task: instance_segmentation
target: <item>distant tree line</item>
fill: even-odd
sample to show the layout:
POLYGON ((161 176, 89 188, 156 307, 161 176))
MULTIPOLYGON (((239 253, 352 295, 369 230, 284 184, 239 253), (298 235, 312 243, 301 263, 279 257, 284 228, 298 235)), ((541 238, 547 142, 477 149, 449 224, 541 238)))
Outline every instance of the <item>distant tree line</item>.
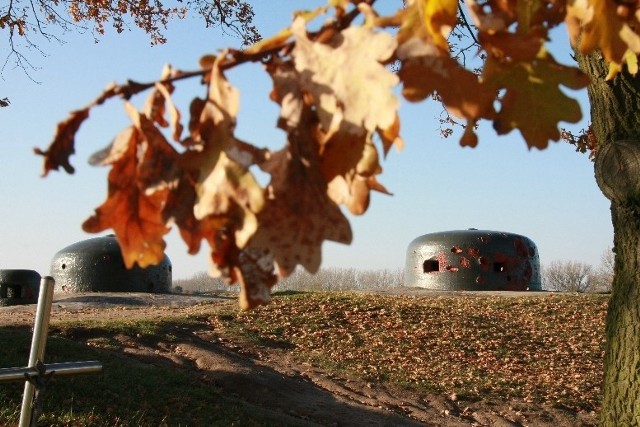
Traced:
MULTIPOLYGON (((402 269, 390 270, 360 270, 353 268, 324 268, 315 274, 311 274, 300 268, 276 285, 274 291, 294 290, 299 291, 332 291, 378 289, 387 289, 405 286, 402 269)), ((602 253, 600 265, 595 266, 579 261, 556 260, 542 267, 541 276, 543 289, 548 291, 565 292, 610 292, 613 279, 614 253, 610 248, 602 253)), ((222 279, 210 277, 206 272, 201 271, 188 278, 174 280, 172 288, 175 293, 193 294, 211 292, 239 292, 239 285, 227 285, 222 279)))
POLYGON ((563 292, 610 292, 613 279, 614 269, 614 253, 610 248, 602 253, 600 265, 596 267, 589 264, 577 261, 554 261, 550 263, 542 268, 542 286, 544 290, 563 292))
MULTIPOLYGON (((315 274, 311 274, 303 269, 298 269, 294 273, 277 284, 273 291, 284 291, 288 290, 303 291, 333 291, 395 288, 403 286, 403 269, 387 270, 358 270, 354 268, 324 268, 315 274)), ((205 272, 197 272, 191 278, 173 280, 173 293, 199 293, 224 291, 239 292, 239 285, 228 286, 221 278, 212 278, 205 272)))

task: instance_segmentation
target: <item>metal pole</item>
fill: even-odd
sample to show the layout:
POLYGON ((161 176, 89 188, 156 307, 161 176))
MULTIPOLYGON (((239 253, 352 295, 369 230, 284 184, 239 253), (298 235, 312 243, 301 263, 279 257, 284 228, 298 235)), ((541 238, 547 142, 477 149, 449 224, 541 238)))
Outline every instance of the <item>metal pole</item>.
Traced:
MULTIPOLYGON (((100 372, 102 369, 102 363, 98 361, 87 361, 83 362, 63 362, 47 364, 44 365, 44 373, 53 373, 56 377, 59 376, 100 372)), ((41 373, 34 367, 16 367, 14 368, 4 368, 0 369, 0 382, 5 382, 21 380, 25 380, 25 373, 35 377, 41 373)))
MULTIPOLYGON (((28 367, 35 368, 37 361, 43 363, 52 304, 55 282, 53 278, 49 276, 43 276, 41 281, 35 321, 28 367)), ((23 397, 19 427, 27 427, 31 425, 32 411, 32 404, 35 390, 34 385, 27 381, 25 385, 23 397)))

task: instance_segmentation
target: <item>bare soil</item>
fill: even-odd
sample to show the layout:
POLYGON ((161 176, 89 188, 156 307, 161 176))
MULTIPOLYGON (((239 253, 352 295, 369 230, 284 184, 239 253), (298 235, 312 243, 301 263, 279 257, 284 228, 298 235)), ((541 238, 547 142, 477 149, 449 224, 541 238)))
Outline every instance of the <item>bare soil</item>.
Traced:
MULTIPOLYGON (((241 342, 235 337, 199 328, 192 330, 185 329, 173 342, 146 342, 125 336, 117 337, 126 356, 152 363, 189 371, 199 380, 213 385, 224 394, 232 396, 277 415, 285 425, 370 426, 549 426, 560 427, 597 425, 595 413, 576 413, 566 408, 492 398, 470 401, 458 397, 424 393, 386 384, 373 384, 354 377, 336 376, 317 367, 297 362, 286 345, 265 346, 246 341, 241 342)), ((52 308, 51 325, 71 320, 92 319, 102 320, 127 318, 150 319, 166 317, 169 311, 174 315, 195 315, 203 310, 203 304, 222 299, 208 296, 141 294, 61 294, 55 296, 52 308)), ((35 305, 26 306, 0 307, 0 327, 8 325, 33 325, 35 305)), ((85 337, 71 337, 91 345, 100 345, 85 337)), ((416 290, 398 290, 384 293, 407 293, 416 294, 416 290)))

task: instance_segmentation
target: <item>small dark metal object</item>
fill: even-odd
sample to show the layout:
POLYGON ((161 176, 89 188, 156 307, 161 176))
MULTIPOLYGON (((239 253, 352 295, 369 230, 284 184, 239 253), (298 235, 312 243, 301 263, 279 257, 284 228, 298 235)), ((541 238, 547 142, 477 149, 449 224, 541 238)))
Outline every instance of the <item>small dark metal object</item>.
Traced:
POLYGON ((31 384, 35 388, 34 397, 32 403, 31 426, 35 427, 37 426, 37 422, 43 409, 44 397, 49 383, 54 374, 54 371, 47 372, 45 365, 39 359, 36 363, 35 368, 37 374, 33 375, 28 373, 24 374, 25 380, 31 384))
POLYGON ((33 270, 23 269, 8 269, 4 270, 0 270, 0 306, 32 304, 37 303, 40 282, 41 278, 40 274, 33 270))
POLYGON ((130 269, 126 269, 119 244, 115 236, 109 235, 77 242, 57 252, 53 258, 51 265, 50 274, 56 280, 56 292, 136 292, 167 293, 171 291, 172 277, 172 268, 170 260, 166 256, 160 264, 142 269, 136 265, 130 269))
POLYGON ((506 290, 519 291, 541 291, 539 256, 536 245, 528 238, 517 234, 494 231, 470 229, 434 233, 423 235, 412 241, 407 249, 405 271, 405 286, 420 287, 437 290, 502 291, 506 290))

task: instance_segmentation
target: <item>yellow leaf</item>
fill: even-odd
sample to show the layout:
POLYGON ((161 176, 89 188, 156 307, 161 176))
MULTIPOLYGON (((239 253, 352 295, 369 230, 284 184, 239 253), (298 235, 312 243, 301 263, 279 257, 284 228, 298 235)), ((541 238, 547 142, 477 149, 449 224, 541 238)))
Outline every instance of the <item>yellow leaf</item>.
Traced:
POLYGON ((638 56, 634 53, 632 51, 628 50, 625 55, 625 61, 627 65, 628 71, 631 75, 635 76, 637 74, 638 70, 638 56))
POLYGON ((417 37, 431 42, 442 49, 448 50, 448 37, 457 20, 458 0, 408 0, 405 9, 399 12, 402 17, 402 23, 398 37, 399 42, 402 43, 414 37, 417 37))
POLYGON ((342 8, 344 9, 349 5, 350 1, 351 0, 329 0, 329 4, 334 7, 338 8, 342 8))
POLYGON ((274 36, 267 39, 264 39, 256 43, 244 50, 244 53, 252 55, 270 50, 280 46, 285 43, 292 36, 292 32, 288 28, 282 30, 274 36))
MULTIPOLYGON (((596 49, 600 49, 606 61, 613 64, 621 65, 625 59, 626 53, 628 49, 636 54, 640 53, 640 37, 617 12, 618 3, 608 0, 575 0, 568 3, 566 21, 569 28, 571 37, 574 44, 578 44, 580 51, 587 54, 596 49)), ((610 72, 618 69, 614 66, 610 72)))

